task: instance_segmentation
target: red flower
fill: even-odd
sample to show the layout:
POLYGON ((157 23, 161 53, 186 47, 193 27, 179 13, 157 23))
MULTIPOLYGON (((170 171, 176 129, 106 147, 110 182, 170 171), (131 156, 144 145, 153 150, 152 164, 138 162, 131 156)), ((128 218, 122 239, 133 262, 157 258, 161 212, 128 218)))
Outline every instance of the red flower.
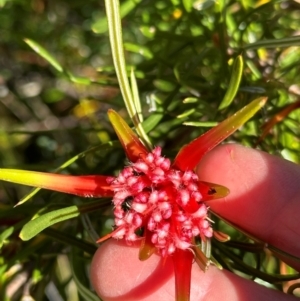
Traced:
MULTIPOLYGON (((172 255, 177 248, 185 250, 190 248, 193 237, 200 236, 202 240, 212 236, 212 229, 207 218, 207 208, 203 201, 207 200, 204 196, 216 194, 216 188, 209 188, 214 185, 202 184, 198 179, 197 175, 191 170, 184 171, 172 166, 170 160, 161 156, 161 147, 156 147, 152 152, 141 154, 139 159, 129 166, 124 168, 117 177, 107 179, 114 192, 113 200, 116 230, 112 232, 109 236, 119 239, 125 238, 128 242, 141 239, 136 233, 138 229, 143 228, 154 248, 163 256, 172 255)), ((225 187, 223 196, 227 194, 225 187)))
POLYGON ((156 147, 149 152, 122 118, 113 109, 108 112, 109 117, 128 157, 130 164, 123 169, 117 177, 105 176, 74 176, 5 169, 0 170, 0 179, 87 197, 111 196, 114 206, 115 230, 98 241, 100 242, 110 237, 118 239, 124 239, 129 243, 137 240, 141 240, 140 259, 145 260, 154 252, 158 252, 162 257, 171 256, 174 260, 174 265, 176 284, 176 300, 184 301, 189 299, 191 267, 194 256, 199 257, 204 263, 204 268, 209 261, 195 246, 195 240, 206 242, 214 234, 207 214, 208 208, 205 202, 225 196, 229 193, 228 189, 220 185, 199 181, 198 177, 193 170, 201 159, 204 154, 221 142, 251 117, 266 102, 266 98, 259 98, 214 128, 182 148, 173 162, 163 156, 161 147, 156 147))

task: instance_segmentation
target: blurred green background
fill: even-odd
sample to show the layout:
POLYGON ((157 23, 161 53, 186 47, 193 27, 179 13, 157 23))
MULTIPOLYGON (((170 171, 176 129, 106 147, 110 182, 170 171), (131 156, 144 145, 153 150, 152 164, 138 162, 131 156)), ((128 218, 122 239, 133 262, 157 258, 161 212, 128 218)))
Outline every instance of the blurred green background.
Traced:
MULTIPOLYGON (((164 146, 164 153, 171 157, 177 153, 181 146, 232 114, 256 97, 268 96, 268 105, 229 140, 260 149, 283 157, 296 163, 300 161, 299 129, 300 61, 300 1, 287 1, 173 0, 120 0, 121 6, 124 46, 128 71, 133 67, 138 81, 145 128, 154 144, 164 146), (234 59, 241 54, 244 62, 241 84, 234 101, 224 109, 219 108, 229 83, 234 59)), ((110 144, 116 137, 105 113, 111 107, 129 120, 120 94, 112 60, 105 14, 104 1, 83 0, 0 0, 0 167, 52 171, 75 156, 93 147, 90 151, 75 158, 63 171, 72 174, 115 174, 124 163, 124 154, 117 142, 110 144)), ((18 236, 21 227, 34 215, 86 202, 79 198, 41 190, 31 201, 14 209, 14 205, 31 190, 27 188, 1 182, 0 200, 0 300, 99 300, 91 291, 86 271, 95 248, 94 239, 110 230, 112 223, 109 208, 95 211, 57 225, 28 242, 22 242, 18 236)), ((279 273, 279 262, 263 252, 260 259, 263 273, 279 273)), ((257 265, 256 256, 238 248, 236 253, 251 266, 257 265)), ((246 237, 228 228, 232 237, 247 241, 246 237)), ((220 250, 226 268, 230 268, 231 261, 220 250)), ((250 278, 249 274, 243 267, 242 272, 250 278)), ((276 288, 283 289, 282 284, 275 284, 276 288)), ((219 223, 223 230, 228 226, 219 223)))

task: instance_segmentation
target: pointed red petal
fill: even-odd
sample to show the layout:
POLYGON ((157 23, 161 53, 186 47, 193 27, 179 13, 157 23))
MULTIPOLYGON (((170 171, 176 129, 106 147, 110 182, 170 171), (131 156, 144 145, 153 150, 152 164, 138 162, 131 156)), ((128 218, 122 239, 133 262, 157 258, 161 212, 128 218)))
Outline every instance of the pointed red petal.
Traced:
POLYGON ((265 103, 268 99, 265 97, 260 97, 249 104, 236 113, 232 116, 222 122, 218 125, 194 140, 190 143, 182 148, 179 152, 177 156, 174 161, 174 166, 182 170, 190 169, 194 169, 199 162, 205 154, 220 143, 234 132, 256 113, 265 103))
POLYGON ((191 250, 186 250, 176 249, 176 250, 173 256, 175 279, 176 301, 189 301, 190 299, 191 272, 192 264, 194 257, 193 252, 192 254, 191 250))
POLYGON ((142 143, 138 137, 131 129, 119 114, 113 110, 109 110, 108 113, 109 118, 119 139, 122 144, 127 156, 128 157, 130 161, 134 162, 138 160, 141 156, 145 156, 148 152, 146 148, 142 143))
POLYGON ((201 181, 200 180, 198 186, 203 198, 203 201, 208 201, 216 199, 225 197, 226 196, 230 193, 230 190, 224 186, 217 184, 201 181))
POLYGON ((113 192, 111 188, 107 183, 107 176, 92 176, 76 176, 57 174, 46 173, 30 171, 19 170, 9 169, 0 169, 0 180, 36 187, 48 189, 60 192, 72 194, 81 196, 86 197, 96 197, 113 196, 113 192))

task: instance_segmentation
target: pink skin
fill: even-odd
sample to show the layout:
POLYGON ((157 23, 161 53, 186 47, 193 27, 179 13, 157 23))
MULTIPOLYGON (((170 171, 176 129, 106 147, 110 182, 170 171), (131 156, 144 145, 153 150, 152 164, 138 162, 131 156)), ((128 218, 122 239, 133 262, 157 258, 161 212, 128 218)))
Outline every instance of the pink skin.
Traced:
MULTIPOLYGON (((200 180, 221 184, 229 188, 231 192, 226 198, 209 202, 210 208, 218 214, 240 227, 252 235, 264 241, 296 256, 300 254, 300 229, 299 224, 300 202, 300 168, 296 165, 274 156, 234 144, 229 144, 218 147, 203 158, 198 168, 198 173, 200 180)), ((156 300, 173 301, 175 292, 174 287, 173 265, 170 259, 163 261, 159 256, 155 255, 143 262, 138 260, 138 249, 137 245, 127 246, 121 241, 111 239, 98 249, 93 259, 91 267, 91 281, 98 295, 106 301, 148 301, 156 300)), ((234 301, 239 300, 297 300, 295 297, 271 290, 226 271, 220 271, 211 266, 205 275, 194 263, 192 272, 191 301, 212 300, 234 301)), ((295 268, 300 270, 300 264, 286 259, 295 268)))

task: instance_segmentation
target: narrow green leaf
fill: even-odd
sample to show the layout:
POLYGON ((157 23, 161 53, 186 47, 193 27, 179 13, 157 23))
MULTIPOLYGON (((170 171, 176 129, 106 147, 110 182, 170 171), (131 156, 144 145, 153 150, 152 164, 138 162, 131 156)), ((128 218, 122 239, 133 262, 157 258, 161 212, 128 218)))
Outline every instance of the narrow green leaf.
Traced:
POLYGON ((181 119, 187 117, 192 114, 196 111, 193 107, 192 109, 187 110, 181 114, 176 116, 176 118, 181 119))
POLYGON ((66 208, 60 209, 47 213, 28 222, 22 229, 19 236, 22 240, 26 241, 32 238, 42 231, 48 227, 52 226, 52 225, 69 219, 74 218, 80 215, 80 212, 77 205, 76 207, 75 205, 66 208))
POLYGON ((13 0, 0 0, 0 8, 3 8, 6 4, 7 3, 13 0))
POLYGON ((86 268, 86 266, 85 261, 81 258, 84 258, 82 253, 77 255, 78 252, 76 252, 73 247, 70 260, 72 273, 73 278, 79 293, 84 300, 93 301, 100 301, 100 298, 93 293, 89 287, 87 287, 84 280, 87 280, 84 273, 83 272, 86 268))
MULTIPOLYGON (((134 9, 136 8, 136 6, 143 0, 127 0, 120 5, 120 14, 121 18, 123 18, 127 15, 134 9)), ((106 17, 104 18, 99 18, 99 19, 94 25, 93 23, 92 29, 94 32, 100 34, 105 33, 108 29, 107 23, 107 19, 106 17)))
POLYGON ((205 256, 205 257, 210 258, 211 254, 211 239, 209 238, 208 237, 206 241, 202 241, 201 246, 201 250, 205 256))
POLYGON ((143 122, 143 127, 147 133, 151 131, 151 130, 157 126, 164 116, 163 113, 153 113, 144 121, 143 122))
POLYGON ((106 206, 110 204, 110 201, 106 200, 107 201, 99 201, 99 200, 95 202, 91 202, 87 204, 79 205, 75 205, 60 209, 49 212, 38 217, 32 220, 25 224, 21 231, 19 236, 22 240, 26 241, 32 238, 45 229, 57 223, 70 219, 77 217, 82 213, 86 212, 90 212, 95 210, 106 206))
MULTIPOLYGON (((300 257, 298 256, 293 255, 278 248, 268 243, 261 241, 256 237, 247 232, 239 226, 221 216, 215 212, 210 210, 212 214, 216 216, 220 219, 224 221, 231 226, 236 229, 237 229, 242 233, 254 241, 260 243, 266 248, 266 247, 272 251, 272 252, 278 256, 286 258, 290 260, 292 260, 298 263, 300 263, 300 257)), ((220 243, 220 246, 224 245, 224 243, 220 243)), ((299 273, 297 278, 299 278, 300 273, 299 273)), ((289 276, 287 275, 280 275, 283 276, 289 276)))
POLYGON ((141 105, 138 89, 137 83, 133 68, 131 68, 131 78, 130 76, 131 82, 131 86, 133 97, 134 102, 135 106, 139 121, 139 125, 141 121, 142 123, 143 121, 143 117, 141 105))
MULTIPOLYGON (((0 233, 0 251, 6 241, 10 241, 7 239, 14 233, 22 227, 28 220, 26 217, 25 219, 24 219, 17 223, 12 226, 8 227, 9 228, 4 229, 4 231, 0 233)), ((4 217, 8 218, 8 216, 6 216, 4 217)))
POLYGON ((183 5, 185 9, 187 12, 191 12, 192 8, 192 5, 194 1, 190 0, 182 0, 183 5))
POLYGON ((219 106, 218 110, 221 110, 229 106, 233 100, 238 90, 242 76, 243 68, 243 60, 242 55, 239 55, 235 60, 233 66, 232 72, 228 88, 227 89, 226 93, 222 101, 219 106))
POLYGON ((72 72, 66 71, 66 75, 68 76, 69 80, 77 84, 88 85, 92 84, 91 83, 91 80, 89 78, 81 77, 76 76, 71 73, 72 72))
POLYGON ((298 35, 299 36, 294 36, 292 37, 279 39, 261 40, 254 43, 249 44, 244 47, 244 49, 249 50, 249 49, 268 48, 283 48, 293 46, 300 46, 300 36, 298 35))
MULTIPOLYGON (((199 10, 204 10, 209 8, 210 7, 215 4, 215 0, 198 0, 194 2, 193 6, 195 9, 201 11, 199 10)), ((223 1, 218 1, 218 3, 222 2, 223 1)))
POLYGON ((148 59, 152 59, 153 58, 153 54, 152 53, 149 49, 150 48, 141 45, 130 43, 124 43, 124 48, 128 51, 139 54, 148 59))
MULTIPOLYGON (((197 246, 193 246, 192 249, 194 251, 195 255, 195 261, 203 272, 205 272, 207 271, 210 264, 210 260, 211 254, 209 258, 207 258, 203 252, 197 246)), ((202 244, 205 242, 202 242, 201 246, 202 248, 202 244)))
MULTIPOLYGON (((147 38, 149 39, 153 39, 155 35, 156 31, 156 28, 152 26, 150 25, 152 24, 146 25, 140 25, 139 28, 140 32, 147 38)), ((146 24, 145 22, 144 24, 146 24)))
POLYGON ((183 102, 185 104, 191 103, 195 103, 198 102, 198 98, 194 97, 188 97, 184 99, 183 102))
POLYGON ((172 92, 175 88, 175 84, 169 81, 160 79, 158 79, 153 81, 154 86, 159 90, 165 92, 172 92))
POLYGON ((212 127, 217 125, 219 123, 215 122, 208 122, 210 121, 205 122, 189 121, 190 122, 185 122, 182 124, 187 126, 202 127, 212 127))
POLYGON ((37 254, 38 250, 43 247, 46 242, 46 239, 42 238, 40 239, 35 239, 28 243, 23 245, 22 248, 18 249, 18 251, 14 253, 2 263, 1 262, 0 269, 0 275, 1 279, 3 279, 2 277, 3 273, 7 272, 9 268, 16 264, 16 262, 22 262, 28 260, 29 257, 33 254, 37 254))
POLYGON ((251 60, 246 60, 246 64, 253 74, 256 80, 257 79, 261 79, 262 77, 262 75, 260 71, 256 66, 254 62, 251 60))
POLYGON ((36 42, 30 39, 24 39, 24 42, 43 58, 48 62, 59 72, 64 74, 70 81, 78 84, 87 85, 91 84, 91 79, 83 77, 79 77, 74 75, 69 71, 63 68, 59 63, 46 49, 36 42))
POLYGON ((63 72, 63 68, 55 58, 44 48, 41 45, 34 41, 30 39, 24 39, 24 42, 30 47, 37 53, 47 61, 58 71, 62 73, 63 72))
POLYGON ((133 97, 133 94, 130 87, 126 70, 126 66, 124 54, 122 34, 121 25, 121 20, 119 4, 119 0, 105 0, 106 12, 108 21, 109 35, 111 47, 112 55, 116 72, 118 79, 120 88, 125 104, 126 108, 131 119, 140 137, 149 150, 152 148, 150 141, 141 124, 138 117, 138 113, 136 109, 133 97))
POLYGON ((280 56, 278 58, 279 67, 283 70, 287 70, 293 66, 298 66, 299 62, 300 52, 300 47, 296 46, 291 46, 293 47, 288 47, 288 48, 281 52, 280 56))
POLYGON ((266 93, 266 89, 262 87, 252 86, 242 86, 238 89, 242 92, 245 92, 255 94, 264 94, 266 93))
POLYGON ((13 226, 6 228, 1 234, 0 232, 0 250, 7 239, 8 238, 14 233, 15 229, 15 227, 13 226))
POLYGON ((82 239, 78 238, 71 234, 72 233, 57 230, 53 228, 47 228, 43 231, 43 235, 47 236, 51 238, 51 240, 55 240, 64 244, 68 246, 76 247, 77 249, 81 250, 86 253, 91 255, 91 256, 95 253, 97 249, 96 245, 82 239))

